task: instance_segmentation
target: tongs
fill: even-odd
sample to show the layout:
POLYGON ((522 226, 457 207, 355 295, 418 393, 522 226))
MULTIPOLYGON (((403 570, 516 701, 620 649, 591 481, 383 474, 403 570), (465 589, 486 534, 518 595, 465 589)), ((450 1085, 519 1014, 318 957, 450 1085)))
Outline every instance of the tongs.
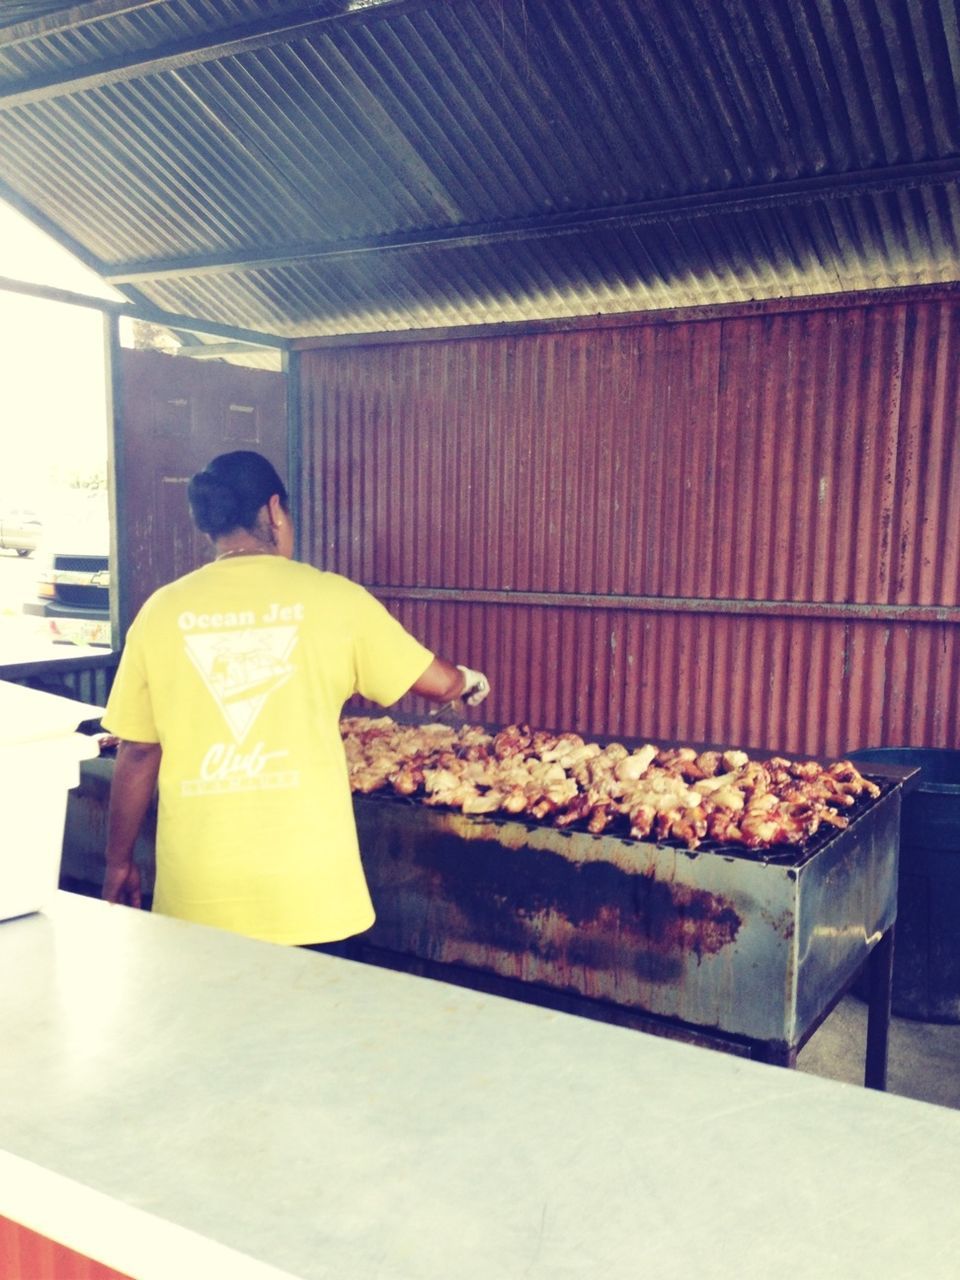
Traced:
POLYGON ((463 713, 463 705, 460 697, 450 700, 431 710, 428 714, 430 720, 458 729, 464 724, 463 713))
POLYGON ((461 728, 465 725, 464 714, 465 707, 478 705, 490 693, 490 686, 486 676, 482 673, 458 664, 457 668, 463 678, 463 687, 460 694, 455 698, 447 701, 429 713, 429 719, 454 727, 461 728))

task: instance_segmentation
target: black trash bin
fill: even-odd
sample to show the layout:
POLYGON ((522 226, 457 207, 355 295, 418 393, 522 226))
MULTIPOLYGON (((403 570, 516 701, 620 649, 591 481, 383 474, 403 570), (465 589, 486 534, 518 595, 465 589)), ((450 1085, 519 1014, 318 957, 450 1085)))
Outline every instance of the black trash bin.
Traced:
POLYGON ((895 940, 892 1007, 895 1015, 924 1021, 960 1023, 960 750, 913 748, 868 748, 849 753, 849 757, 869 774, 869 763, 883 763, 921 769, 918 785, 903 797, 897 919, 895 940))

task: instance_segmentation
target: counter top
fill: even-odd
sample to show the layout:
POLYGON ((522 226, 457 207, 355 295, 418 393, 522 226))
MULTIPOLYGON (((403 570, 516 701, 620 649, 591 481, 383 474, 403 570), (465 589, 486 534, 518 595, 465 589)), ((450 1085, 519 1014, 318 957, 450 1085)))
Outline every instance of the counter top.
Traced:
MULTIPOLYGON (((660 1280, 788 1274, 792 1280, 870 1273, 872 1280, 953 1279, 960 1245, 956 1190, 960 1176, 960 1113, 821 1080, 659 1038, 316 953, 284 948, 61 893, 48 912, 0 924, 0 965, 9 978, 0 987, 0 1146, 0 1215, 12 1212, 11 1162, 22 1161, 118 1203, 117 1213, 143 1212, 305 1280, 555 1280, 648 1274, 660 1280)), ((145 1242, 137 1277, 161 1276, 145 1242)), ((57 1205, 49 1204, 43 1229, 56 1236, 57 1205)))

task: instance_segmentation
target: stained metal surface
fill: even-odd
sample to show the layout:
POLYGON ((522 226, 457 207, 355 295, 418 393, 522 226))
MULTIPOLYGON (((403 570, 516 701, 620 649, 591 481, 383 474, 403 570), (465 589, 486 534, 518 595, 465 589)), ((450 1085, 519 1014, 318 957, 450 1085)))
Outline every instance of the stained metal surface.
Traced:
POLYGON ((960 530, 955 517, 960 492, 958 300, 880 304, 463 340, 302 352, 304 557, 371 586, 434 649, 489 672, 493 688, 488 717, 585 731, 748 744, 834 756, 866 744, 956 745, 960 710, 960 530))
POLYGON ((740 0, 523 0, 386 0, 361 4, 192 0, 101 2, 0 26, 0 173, 9 194, 50 222, 102 269, 167 309, 292 336, 591 314, 960 279, 956 65, 960 26, 954 0, 799 0, 785 7, 740 0))
POLYGON ((365 940, 374 947, 560 990, 734 1036, 785 1046, 798 1046, 850 980, 895 917, 900 808, 900 791, 894 788, 800 866, 567 832, 439 811, 383 799, 354 797, 364 863, 378 915, 365 940))

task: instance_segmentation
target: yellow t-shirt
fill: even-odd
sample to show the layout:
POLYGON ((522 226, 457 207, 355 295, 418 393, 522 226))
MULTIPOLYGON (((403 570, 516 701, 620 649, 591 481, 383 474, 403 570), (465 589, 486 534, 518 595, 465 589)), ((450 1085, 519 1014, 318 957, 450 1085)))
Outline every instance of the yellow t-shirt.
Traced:
POLYGON ((130 629, 103 722, 120 739, 161 743, 155 909, 162 913, 279 943, 297 944, 339 940, 370 927, 374 914, 360 859, 339 719, 344 702, 356 692, 385 706, 403 696, 434 658, 365 589, 342 577, 270 554, 231 558, 210 564, 160 589, 146 603, 130 629))

